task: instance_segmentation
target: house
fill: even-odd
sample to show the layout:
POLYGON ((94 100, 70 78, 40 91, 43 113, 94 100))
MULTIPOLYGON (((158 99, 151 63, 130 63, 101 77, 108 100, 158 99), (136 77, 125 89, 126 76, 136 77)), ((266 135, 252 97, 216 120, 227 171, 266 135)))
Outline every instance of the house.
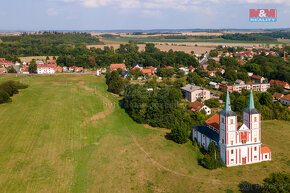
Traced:
POLYGON ((152 66, 147 67, 150 69, 151 69, 152 74, 156 74, 157 70, 158 69, 152 66))
POLYGON ((208 64, 204 64, 201 66, 204 71, 207 71, 208 64))
POLYGON ((0 58, 0 62, 2 62, 6 61, 6 58, 0 58))
POLYGON ((55 73, 56 72, 60 73, 63 72, 63 68, 59 66, 58 65, 55 69, 55 73))
POLYGON ((188 68, 189 72, 194 72, 195 68, 191 66, 188 68))
POLYGON ((46 63, 47 66, 51 66, 55 68, 57 67, 57 65, 56 60, 47 60, 46 63))
POLYGON ((219 88, 219 84, 215 82, 210 82, 209 85, 210 86, 217 89, 219 88))
POLYGON ((219 147, 220 156, 222 160, 227 167, 243 165, 262 162, 263 161, 271 161, 271 150, 267 147, 262 147, 261 138, 261 113, 255 108, 254 103, 254 99, 252 90, 251 90, 248 104, 247 108, 243 110, 243 117, 242 124, 238 125, 237 113, 233 112, 231 108, 229 92, 227 92, 226 98, 225 105, 224 109, 217 114, 213 116, 207 120, 205 125, 193 126, 192 131, 192 138, 194 139, 207 150, 210 143, 213 142, 219 147))
POLYGON ((151 69, 142 69, 142 72, 144 75, 147 74, 150 76, 151 75, 153 75, 153 73, 151 69))
POLYGON ((121 64, 111 64, 110 67, 110 72, 115 71, 113 70, 121 69, 123 71, 127 70, 126 69, 126 65, 123 63, 119 63, 121 64))
POLYGON ((265 82, 265 78, 261 76, 257 75, 254 75, 250 76, 250 77, 253 83, 264 83, 265 82))
POLYGON ((1 69, 0 67, 0 73, 7 73, 7 72, 6 68, 2 67, 1 69))
POLYGON ((74 66, 74 72, 83 72, 84 70, 84 68, 82 67, 78 67, 74 66))
POLYGON ((197 86, 193 84, 187 84, 187 85, 181 88, 184 96, 189 102, 193 102, 197 100, 199 98, 203 100, 203 101, 206 100, 210 99, 210 91, 207 89, 197 86))
POLYGON ((174 67, 165 65, 165 68, 168 69, 172 69, 174 67))
POLYGON ((275 92, 273 95, 273 100, 279 101, 284 95, 284 94, 279 93, 275 92))
POLYGON ((134 63, 132 66, 132 68, 133 70, 137 68, 139 68, 141 71, 143 68, 143 64, 134 63))
POLYGON ((68 71, 68 67, 64 66, 63 68, 63 72, 67 72, 68 71))
POLYGON ((215 76, 216 71, 208 71, 209 76, 215 77, 216 75, 215 76))
POLYGON ((241 84, 239 85, 244 84, 245 84, 245 82, 239 79, 238 78, 235 82, 235 84, 241 84))
POLYGON ((43 65, 38 65, 37 68, 37 74, 54 74, 55 73, 55 69, 51 66, 43 65))
POLYGON ((222 68, 217 68, 214 70, 221 72, 219 73, 224 74, 225 72, 226 71, 222 68))
POLYGON ((185 67, 181 67, 177 69, 180 71, 183 71, 186 76, 189 72, 189 69, 185 67))
POLYGON ((121 75, 122 75, 123 78, 126 78, 132 74, 128 71, 123 71, 121 75))
POLYGON ((235 91, 240 93, 242 90, 243 89, 249 90, 253 89, 253 91, 265 92, 270 88, 270 84, 268 83, 249 83, 245 84, 236 84, 232 85, 222 84, 221 83, 220 88, 223 92, 227 92, 227 89, 230 93, 231 92, 235 91))
POLYGON ((196 111, 200 111, 204 110, 206 113, 206 115, 210 115, 211 113, 211 109, 204 104, 198 101, 196 101, 190 104, 191 111, 195 112, 196 111))
POLYGON ((278 80, 271 80, 270 83, 270 85, 276 85, 282 87, 286 89, 290 89, 290 85, 286 82, 278 80))
POLYGON ((24 65, 25 66, 23 66, 20 68, 20 72, 24 74, 29 74, 29 66, 24 65))
POLYGON ((290 104, 290 94, 283 96, 280 100, 281 103, 286 104, 290 104))

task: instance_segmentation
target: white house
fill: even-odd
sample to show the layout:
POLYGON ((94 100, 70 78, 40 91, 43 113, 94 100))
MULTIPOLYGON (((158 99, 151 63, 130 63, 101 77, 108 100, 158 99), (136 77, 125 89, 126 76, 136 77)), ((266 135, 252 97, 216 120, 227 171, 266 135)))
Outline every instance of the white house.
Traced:
POLYGON ((181 67, 177 69, 180 71, 184 71, 184 72, 186 76, 189 72, 189 69, 184 67, 181 67))
POLYGON ((215 82, 210 82, 209 85, 210 86, 217 89, 219 88, 219 84, 215 82))
POLYGON ((37 74, 54 74, 55 72, 54 68, 52 66, 42 65, 38 65, 37 68, 37 74))
POLYGON ((224 110, 223 110, 206 121, 206 125, 198 126, 194 126, 192 132, 193 138, 207 150, 208 146, 211 141, 215 142, 215 144, 219 146, 220 154, 221 158, 227 167, 234 166, 256 163, 271 160, 271 150, 267 147, 261 147, 261 115, 259 111, 254 107, 254 102, 253 95, 251 89, 248 106, 243 112, 243 118, 242 125, 238 126, 237 116, 236 113, 231 110, 231 107, 229 93, 228 91, 227 93, 224 110))
POLYGON ((211 113, 211 109, 204 104, 198 101, 196 101, 190 104, 190 106, 192 111, 200 111, 204 110, 206 113, 206 115, 210 115, 211 113))

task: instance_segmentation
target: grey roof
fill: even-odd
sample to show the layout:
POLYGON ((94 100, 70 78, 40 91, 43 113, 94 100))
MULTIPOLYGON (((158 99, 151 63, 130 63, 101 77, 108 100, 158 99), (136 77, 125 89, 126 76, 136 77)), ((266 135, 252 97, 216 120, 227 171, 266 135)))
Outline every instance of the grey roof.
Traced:
POLYGON ((247 108, 246 107, 243 111, 249 114, 260 114, 260 112, 255 108, 251 109, 247 108))
POLYGON ((230 110, 230 111, 223 110, 219 112, 221 115, 228 116, 237 116, 237 115, 234 111, 230 110))
POLYGON ((187 84, 187 85, 181 88, 181 89, 186 91, 191 92, 198 90, 203 90, 210 91, 206 89, 199 86, 197 86, 193 84, 187 84))
POLYGON ((199 132, 211 139, 217 143, 219 143, 219 134, 211 129, 204 125, 200 125, 202 126, 193 126, 193 128, 194 128, 199 132))

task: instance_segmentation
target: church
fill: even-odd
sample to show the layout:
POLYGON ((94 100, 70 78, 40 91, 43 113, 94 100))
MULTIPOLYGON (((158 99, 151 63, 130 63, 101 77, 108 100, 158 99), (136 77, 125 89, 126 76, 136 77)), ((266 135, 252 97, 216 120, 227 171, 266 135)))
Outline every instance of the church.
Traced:
POLYGON ((192 130, 192 137, 201 145, 207 150, 209 144, 213 141, 219 147, 221 158, 227 167, 249 164, 272 160, 271 159, 271 150, 267 147, 261 147, 261 115, 259 111, 255 108, 253 94, 251 89, 249 98, 248 107, 243 110, 243 119, 241 125, 238 125, 237 114, 233 112, 231 108, 229 92, 227 92, 224 109, 217 114, 207 120, 205 125, 199 126, 194 126, 192 130))

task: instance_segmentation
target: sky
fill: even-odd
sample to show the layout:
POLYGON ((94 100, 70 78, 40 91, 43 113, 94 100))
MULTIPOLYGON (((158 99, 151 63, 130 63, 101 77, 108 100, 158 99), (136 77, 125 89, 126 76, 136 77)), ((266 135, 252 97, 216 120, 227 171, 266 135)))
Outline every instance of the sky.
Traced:
POLYGON ((0 14, 0 30, 30 30, 34 31, 39 30, 105 30, 128 29, 186 29, 199 28, 203 29, 240 28, 252 29, 263 28, 290 28, 290 0, 0 0, 0 5, 1 9, 0 14), (249 22, 249 9, 277 9, 277 22, 272 23, 260 22, 249 22))

